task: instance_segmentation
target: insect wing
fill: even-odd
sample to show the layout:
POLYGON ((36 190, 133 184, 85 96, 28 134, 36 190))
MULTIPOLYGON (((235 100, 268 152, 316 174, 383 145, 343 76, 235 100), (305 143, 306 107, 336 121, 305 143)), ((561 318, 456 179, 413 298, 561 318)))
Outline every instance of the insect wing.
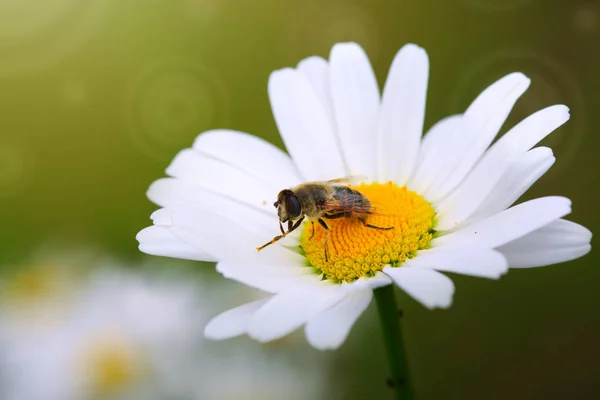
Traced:
POLYGON ((350 176, 329 180, 325 182, 333 185, 338 184, 348 184, 357 185, 368 180, 367 176, 357 175, 355 176, 350 176))
POLYGON ((342 213, 363 214, 371 214, 372 207, 369 203, 364 201, 365 199, 363 195, 348 193, 340 198, 331 198, 324 202, 319 208, 327 214, 333 215, 342 213))
POLYGON ((367 198, 369 203, 364 203, 364 198, 365 197, 353 194, 347 194, 342 198, 333 198, 325 202, 320 208, 328 214, 349 213, 365 215, 382 216, 397 216, 401 214, 400 211, 367 198))

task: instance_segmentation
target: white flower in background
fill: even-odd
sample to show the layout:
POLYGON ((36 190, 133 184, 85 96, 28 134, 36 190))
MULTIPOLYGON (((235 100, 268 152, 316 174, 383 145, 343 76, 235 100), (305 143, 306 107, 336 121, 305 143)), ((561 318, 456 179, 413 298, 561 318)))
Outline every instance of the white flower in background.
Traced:
POLYGON ((77 277, 70 271, 54 261, 47 261, 37 263, 16 271, 7 279, 0 281, 0 324, 3 328, 0 332, 0 341, 3 336, 13 334, 18 336, 20 332, 35 331, 42 332, 62 322, 65 318, 74 302, 72 288, 77 277), (11 331, 6 330, 10 327, 11 331))
MULTIPOLYGON (((18 317, 22 310, 4 302, 2 311, 12 308, 12 317, 0 320, 0 398, 7 400, 79 400, 104 398, 119 399, 162 399, 187 393, 198 377, 185 377, 181 373, 197 363, 202 321, 196 287, 184 281, 146 277, 111 269, 105 269, 94 273, 64 291, 70 293, 70 306, 52 309, 45 306, 51 291, 21 290, 20 297, 31 295, 28 301, 30 310, 38 307, 41 312, 52 316, 53 324, 23 324, 23 317, 18 317)), ((37 269, 26 274, 35 285, 12 284, 13 288, 51 287, 60 286, 54 276, 37 269)), ((32 321, 31 314, 26 320, 32 321)))
POLYGON ((163 207, 152 215, 154 225, 137 234, 143 253, 217 262, 217 270, 225 276, 272 294, 265 298, 217 315, 206 328, 205 335, 216 340, 246 334, 262 342, 279 338, 305 324, 306 339, 319 350, 340 347, 355 321, 370 304, 373 288, 394 283, 428 308, 451 306, 454 283, 438 270, 496 279, 510 268, 537 267, 575 259, 590 251, 591 233, 583 226, 561 219, 571 212, 571 202, 565 197, 544 197, 510 207, 555 161, 550 148, 533 146, 569 119, 569 109, 562 105, 551 106, 526 118, 492 144, 515 102, 528 88, 530 80, 521 73, 509 74, 484 90, 463 113, 441 120, 422 137, 429 64, 425 50, 410 44, 400 50, 392 63, 382 96, 366 54, 357 44, 346 43, 333 46, 329 61, 311 56, 294 67, 273 72, 267 85, 274 116, 290 156, 255 136, 227 130, 210 131, 199 136, 191 149, 181 151, 166 171, 170 177, 154 182, 148 192, 149 199, 163 207), (395 211, 392 215, 369 215, 369 224, 394 228, 387 231, 371 229, 351 218, 326 219, 331 231, 328 243, 329 257, 324 256, 325 228, 305 222, 295 233, 258 253, 254 249, 278 234, 277 215, 272 205, 279 191, 307 181, 326 180, 352 175, 366 176, 368 181, 355 188, 376 204, 395 211))
MULTIPOLYGON (((238 346, 230 346, 228 354, 214 354, 210 360, 200 373, 196 374, 197 382, 194 399, 203 400, 287 400, 328 399, 327 392, 327 383, 331 383, 331 378, 328 374, 328 363, 323 358, 319 359, 316 354, 306 354, 305 345, 296 349, 285 346, 280 352, 268 351, 261 351, 255 347, 243 346, 243 350, 238 346)), ((329 390, 339 393, 339 388, 334 386, 329 390)))

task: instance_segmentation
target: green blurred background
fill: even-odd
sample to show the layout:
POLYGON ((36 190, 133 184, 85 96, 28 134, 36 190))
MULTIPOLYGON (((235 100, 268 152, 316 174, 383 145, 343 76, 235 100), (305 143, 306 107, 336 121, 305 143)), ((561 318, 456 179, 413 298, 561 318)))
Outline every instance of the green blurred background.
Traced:
MULTIPOLYGON (((483 88, 508 72, 522 71, 533 79, 531 88, 518 103, 506 126, 547 105, 562 103, 571 107, 572 120, 542 143, 552 147, 557 158, 556 164, 526 196, 565 195, 574 200, 574 212, 569 218, 596 231, 600 226, 598 175, 600 84, 600 2, 577 0, 338 0, 334 1, 242 0, 0 0, 0 264, 7 268, 24 263, 42 244, 96 245, 112 255, 135 262, 149 256, 138 253, 135 234, 150 223, 149 214, 156 208, 143 195, 150 182, 160 177, 177 151, 190 145, 197 134, 213 127, 231 128, 253 133, 282 146, 268 103, 266 85, 270 70, 293 65, 308 55, 326 56, 334 42, 356 41, 366 48, 381 86, 393 56, 404 43, 413 42, 427 48, 431 63, 426 127, 448 114, 461 112, 483 88)), ((527 399, 600 398, 600 307, 598 257, 595 251, 580 260, 548 268, 512 271, 498 282, 452 275, 458 289, 451 310, 429 312, 402 293, 398 295, 406 314, 403 323, 418 399, 527 399)), ((315 360, 326 359, 334 364, 328 379, 332 399, 362 399, 376 391, 382 399, 390 396, 385 384, 386 368, 374 307, 369 308, 340 351, 315 356, 315 360)), ((234 346, 246 338, 213 345, 234 346)), ((213 268, 196 262, 198 268, 213 268)))

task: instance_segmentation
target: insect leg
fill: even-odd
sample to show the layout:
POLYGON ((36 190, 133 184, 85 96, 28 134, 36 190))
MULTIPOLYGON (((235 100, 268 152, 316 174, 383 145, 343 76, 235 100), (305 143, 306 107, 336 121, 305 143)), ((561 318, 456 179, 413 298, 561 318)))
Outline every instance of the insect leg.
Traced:
POLYGON ((281 222, 281 220, 279 220, 279 224, 281 233, 284 234, 285 232, 283 226, 281 222))
POLYGON ((369 228, 381 230, 390 230, 394 228, 392 227, 381 227, 373 225, 367 223, 365 217, 359 215, 358 218, 363 224, 365 226, 369 228))
POLYGON ((339 212, 341 213, 333 214, 329 214, 323 215, 324 218, 331 219, 335 219, 343 217, 351 217, 353 214, 350 212, 339 212))
POLYGON ((312 231, 311 235, 309 239, 312 239, 314 236, 315 231, 314 226, 314 221, 311 221, 312 231))
POLYGON ((304 218, 304 216, 303 216, 293 224, 289 230, 281 235, 276 236, 269 242, 257 248, 257 251, 260 251, 266 247, 276 242, 286 236, 293 231, 299 227, 302 222, 304 218))
POLYGON ((382 230, 390 230, 394 228, 392 227, 381 227, 373 225, 367 223, 364 215, 354 213, 350 212, 341 212, 341 213, 325 215, 322 217, 329 219, 335 219, 343 217, 351 217, 355 214, 359 220, 364 226, 375 229, 382 230))
POLYGON ((318 221, 321 226, 325 229, 329 231, 330 229, 323 219, 320 218, 318 221))
POLYGON ((324 246, 324 251, 325 259, 326 263, 328 261, 328 257, 327 246, 331 231, 330 229, 323 219, 320 218, 318 221, 319 223, 327 232, 325 240, 323 244, 324 246))

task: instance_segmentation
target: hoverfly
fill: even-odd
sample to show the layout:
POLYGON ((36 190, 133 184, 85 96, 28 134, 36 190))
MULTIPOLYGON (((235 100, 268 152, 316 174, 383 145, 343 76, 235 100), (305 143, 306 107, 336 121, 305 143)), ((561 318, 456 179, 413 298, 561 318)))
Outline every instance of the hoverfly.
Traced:
POLYGON ((374 212, 371 202, 360 192, 348 186, 348 184, 360 178, 357 177, 348 177, 325 181, 307 182, 292 188, 280 191, 273 205, 277 208, 281 235, 275 236, 272 240, 256 249, 259 251, 283 238, 298 228, 306 217, 312 224, 312 232, 311 239, 314 235, 314 223, 317 222, 328 232, 324 241, 325 257, 328 261, 327 246, 331 230, 324 219, 354 218, 368 228, 383 230, 390 230, 394 227, 380 227, 367 223, 367 217, 374 212), (287 221, 287 231, 282 227, 287 221))

